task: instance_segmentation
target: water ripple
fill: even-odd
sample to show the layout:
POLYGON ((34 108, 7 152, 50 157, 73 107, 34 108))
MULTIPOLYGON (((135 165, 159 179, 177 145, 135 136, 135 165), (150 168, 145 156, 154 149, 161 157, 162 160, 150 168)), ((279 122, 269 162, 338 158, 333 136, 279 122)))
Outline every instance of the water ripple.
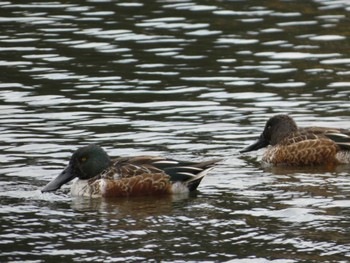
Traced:
POLYGON ((268 118, 278 113, 288 113, 295 117, 300 126, 314 125, 349 128, 349 65, 347 39, 349 6, 346 1, 311 1, 301 5, 296 1, 273 2, 243 1, 224 1, 202 2, 161 0, 156 2, 92 1, 84 3, 4 1, 0 3, 2 31, 1 35, 0 120, 1 149, 0 162, 1 262, 19 261, 91 261, 95 262, 130 261, 196 261, 206 259, 210 261, 261 262, 346 262, 350 256, 348 243, 350 185, 347 165, 323 168, 263 167, 260 162, 262 151, 243 156, 238 151, 256 139, 268 118), (39 189, 62 171, 75 149, 90 143, 100 144, 112 157, 119 156, 153 154, 188 160, 222 158, 221 164, 206 175, 194 196, 147 197, 112 200, 71 198, 68 184, 55 193, 41 193, 39 189))

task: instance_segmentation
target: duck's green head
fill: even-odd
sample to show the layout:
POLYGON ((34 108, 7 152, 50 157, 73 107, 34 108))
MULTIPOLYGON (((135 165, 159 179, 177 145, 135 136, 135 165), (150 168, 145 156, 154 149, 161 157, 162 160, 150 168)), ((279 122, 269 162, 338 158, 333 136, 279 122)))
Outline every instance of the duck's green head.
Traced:
POLYGON ((91 145, 82 147, 75 151, 71 158, 69 163, 67 167, 54 179, 45 186, 41 191, 46 192, 54 191, 60 188, 63 184, 67 183, 77 177, 82 180, 86 180, 95 177, 106 169, 111 165, 111 161, 107 153, 100 147, 96 145, 91 145))

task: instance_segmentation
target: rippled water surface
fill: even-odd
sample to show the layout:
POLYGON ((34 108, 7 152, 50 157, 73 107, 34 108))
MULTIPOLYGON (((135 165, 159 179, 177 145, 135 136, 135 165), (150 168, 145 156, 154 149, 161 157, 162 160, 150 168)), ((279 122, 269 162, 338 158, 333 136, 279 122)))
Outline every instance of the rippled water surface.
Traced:
POLYGON ((350 128, 350 52, 349 1, 308 1, 189 1, 185 0, 131 1, 94 0, 88 1, 11 1, 0 1, 0 150, 0 227, 0 262, 82 262, 169 261, 296 262, 348 262, 350 258, 350 167, 346 165, 331 168, 267 168, 260 165, 261 152, 241 155, 238 151, 254 140, 270 116, 279 113, 290 113, 301 126, 314 125, 350 128), (40 189, 61 171, 76 148, 91 143, 100 144, 112 156, 145 154, 160 155, 189 160, 223 158, 222 163, 204 179, 197 193, 190 196, 129 198, 112 200, 71 198, 68 185, 54 194, 41 194, 40 189))

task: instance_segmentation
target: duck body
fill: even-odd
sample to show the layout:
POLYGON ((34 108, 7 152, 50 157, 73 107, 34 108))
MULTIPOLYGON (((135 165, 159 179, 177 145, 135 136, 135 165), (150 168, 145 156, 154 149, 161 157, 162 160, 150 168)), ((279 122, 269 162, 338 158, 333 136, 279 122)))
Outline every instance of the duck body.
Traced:
POLYGON ((299 128, 291 117, 287 115, 276 115, 269 119, 266 124, 264 130, 257 141, 253 144, 243 149, 241 152, 247 152, 256 150, 268 146, 262 157, 263 162, 274 165, 292 165, 299 166, 346 163, 350 163, 350 130, 324 127, 307 127, 299 128))
POLYGON ((79 148, 72 156, 68 165, 62 172, 62 173, 46 185, 41 192, 47 192, 56 191, 64 184, 76 178, 79 179, 72 184, 71 193, 74 196, 97 197, 120 197, 150 195, 160 195, 186 193, 196 190, 203 177, 208 173, 219 160, 212 160, 204 162, 195 162, 179 161, 163 157, 151 156, 122 157, 114 159, 110 159, 106 152, 100 147, 96 145, 91 145, 79 148))

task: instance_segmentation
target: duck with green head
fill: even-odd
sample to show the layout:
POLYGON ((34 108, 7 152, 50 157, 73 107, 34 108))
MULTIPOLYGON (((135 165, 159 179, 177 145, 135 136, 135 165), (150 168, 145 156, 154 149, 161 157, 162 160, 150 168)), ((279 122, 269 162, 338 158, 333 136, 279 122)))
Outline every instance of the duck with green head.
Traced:
POLYGON ((73 153, 67 167, 54 179, 45 186, 41 191, 44 192, 51 192, 55 191, 75 178, 79 178, 72 186, 71 191, 72 195, 95 197, 101 196, 106 197, 113 197, 168 194, 182 193, 196 190, 203 177, 208 173, 219 160, 211 160, 203 162, 195 162, 179 161, 162 157, 153 156, 120 157, 112 160, 105 151, 100 147, 96 145, 89 145, 80 148, 73 153))

